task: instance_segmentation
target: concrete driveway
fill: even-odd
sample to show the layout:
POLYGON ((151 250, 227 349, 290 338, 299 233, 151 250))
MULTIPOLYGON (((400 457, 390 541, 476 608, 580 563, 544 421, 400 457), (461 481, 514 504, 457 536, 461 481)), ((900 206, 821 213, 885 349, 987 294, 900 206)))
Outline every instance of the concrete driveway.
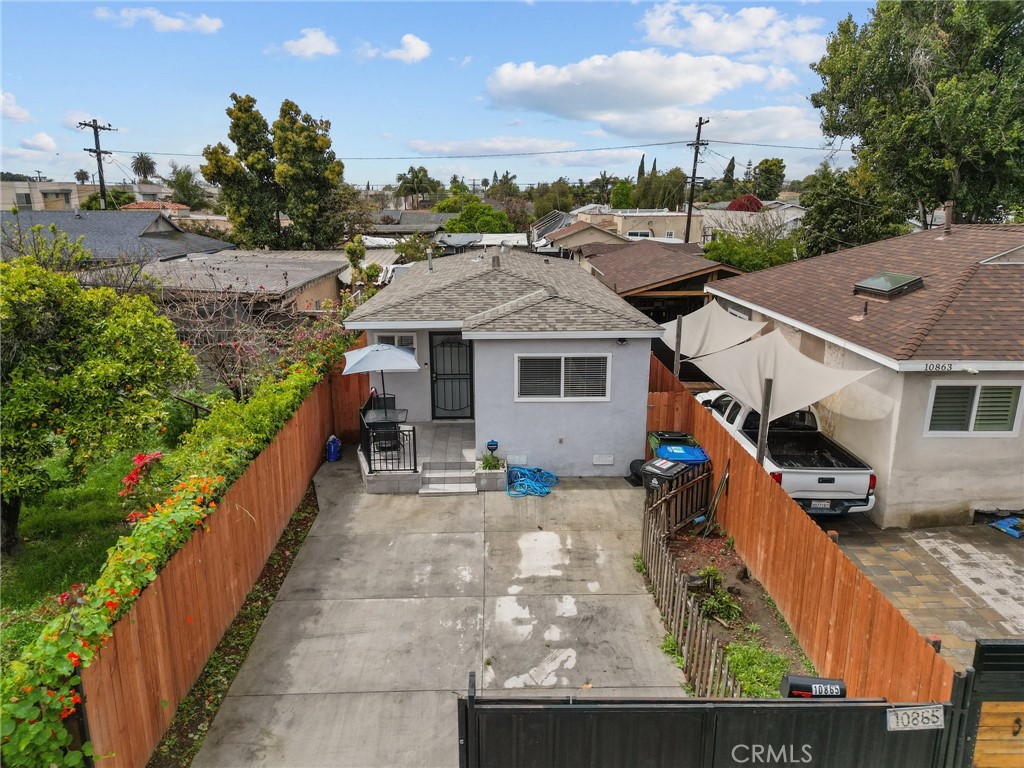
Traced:
POLYGON ((620 479, 563 480, 548 498, 511 499, 503 493, 427 498, 410 495, 365 495, 350 450, 344 461, 322 467, 315 480, 321 512, 216 719, 193 766, 333 766, 457 766, 456 694, 465 692, 469 671, 476 671, 483 694, 684 697, 681 673, 659 648, 664 632, 655 604, 633 566, 632 554, 638 550, 643 494, 620 479))

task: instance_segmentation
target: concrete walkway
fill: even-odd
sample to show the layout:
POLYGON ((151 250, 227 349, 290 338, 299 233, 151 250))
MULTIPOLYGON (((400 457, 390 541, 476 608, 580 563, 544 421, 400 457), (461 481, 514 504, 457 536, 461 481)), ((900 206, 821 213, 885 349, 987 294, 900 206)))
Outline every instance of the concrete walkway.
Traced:
POLYGON ((942 641, 942 655, 958 670, 972 664, 976 639, 1016 638, 1024 635, 1024 542, 985 525, 906 530, 879 529, 862 515, 857 514, 844 518, 820 518, 822 528, 838 530, 840 547, 920 632, 939 636, 942 641))
POLYGON ((643 494, 620 479, 564 480, 548 498, 512 499, 502 492, 455 498, 363 494, 351 450, 342 462, 323 466, 315 481, 321 512, 193 764, 200 767, 457 766, 456 693, 465 693, 468 671, 475 671, 485 694, 683 697, 681 673, 659 648, 664 632, 657 609, 633 566, 632 554, 638 550, 643 494))

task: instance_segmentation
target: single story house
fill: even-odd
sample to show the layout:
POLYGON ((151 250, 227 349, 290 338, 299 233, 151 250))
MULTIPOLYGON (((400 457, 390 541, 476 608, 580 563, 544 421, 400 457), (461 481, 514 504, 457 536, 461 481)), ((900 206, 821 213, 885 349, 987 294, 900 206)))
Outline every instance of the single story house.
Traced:
POLYGON ((705 284, 743 273, 739 269, 705 258, 699 244, 667 244, 644 240, 621 246, 617 244, 602 253, 601 246, 585 248, 591 254, 584 258, 582 246, 576 251, 583 266, 630 304, 659 324, 699 309, 709 297, 704 290, 705 284))
POLYGON ((915 527, 970 523, 976 510, 1024 510, 1024 438, 1021 434, 1024 376, 1024 225, 952 225, 943 229, 922 231, 708 284, 705 289, 734 313, 778 327, 801 352, 831 367, 875 371, 818 404, 825 430, 873 466, 878 479, 876 504, 870 515, 882 527, 915 527))
POLYGON ((574 248, 586 243, 596 242, 611 243, 627 243, 631 241, 627 238, 588 222, 579 221, 549 233, 543 238, 533 243, 533 248, 540 253, 548 253, 568 256, 574 248))
POLYGON ((395 209, 384 209, 374 214, 373 220, 366 234, 389 237, 399 237, 420 234, 426 234, 431 235, 442 230, 449 219, 454 218, 457 214, 426 211, 395 209))
MULTIPOLYGON (((685 242, 687 215, 686 211, 671 211, 667 208, 657 209, 614 209, 607 205, 592 204, 576 209, 572 212, 578 222, 587 222, 625 237, 638 238, 655 237, 681 240, 685 242)), ((700 242, 702 212, 694 207, 691 223, 689 242, 700 242)))
MULTIPOLYGON (((624 476, 631 461, 644 455, 651 340, 661 335, 661 328, 572 261, 504 249, 469 252, 412 264, 387 287, 355 310, 346 320, 347 329, 367 331, 370 343, 389 343, 412 350, 421 366, 420 371, 386 374, 386 390, 408 414, 408 423, 464 421, 472 423, 477 457, 490 439, 498 442, 497 456, 513 464, 539 466, 563 476, 624 476)), ((380 390, 380 376, 372 375, 371 382, 380 390)))
POLYGON ((216 252, 235 248, 232 243, 184 231, 163 212, 154 210, 134 211, 25 211, 13 214, 8 211, 0 212, 5 253, 16 238, 26 236, 34 226, 41 225, 46 237, 52 224, 73 241, 80 237, 95 261, 116 261, 120 260, 141 261, 151 259, 180 257, 188 254, 216 252))
POLYGON ((755 231, 775 232, 784 237, 793 234, 801 224, 806 210, 797 204, 772 202, 757 212, 708 209, 702 210, 701 244, 715 240, 719 234, 723 233, 739 237, 743 237, 755 231))

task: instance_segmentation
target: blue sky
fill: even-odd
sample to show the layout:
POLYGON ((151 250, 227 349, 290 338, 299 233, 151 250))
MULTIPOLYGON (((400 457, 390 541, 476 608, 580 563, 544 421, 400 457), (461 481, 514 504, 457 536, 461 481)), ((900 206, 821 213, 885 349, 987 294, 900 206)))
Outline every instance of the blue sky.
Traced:
MULTIPOLYGON (((101 134, 104 148, 116 151, 104 169, 108 180, 128 178, 131 154, 150 152, 164 173, 170 159, 198 167, 203 146, 227 139, 229 94, 252 94, 270 122, 286 97, 313 115, 331 120, 334 150, 345 163, 345 179, 354 184, 386 184, 411 165, 425 165, 433 176, 446 182, 453 173, 470 180, 509 170, 522 183, 596 177, 601 171, 634 176, 642 152, 662 170, 678 165, 689 171, 693 155, 684 144, 638 148, 634 145, 692 141, 698 115, 711 118, 702 135, 711 141, 698 174, 719 177, 731 155, 741 172, 748 158, 783 157, 789 178, 802 178, 828 155, 822 151, 751 146, 749 142, 819 148, 824 143, 808 97, 821 83, 807 66, 823 54, 825 38, 848 13, 861 23, 869 18, 869 3, 534 2, 102 3, 2 2, 2 168, 67 181, 79 167, 95 172, 95 161, 81 149, 92 144, 91 133, 76 128, 74 123, 95 117, 119 130, 101 134), (482 158, 467 155, 566 151, 559 154, 482 158)), ((834 158, 841 165, 849 160, 845 151, 834 158)))

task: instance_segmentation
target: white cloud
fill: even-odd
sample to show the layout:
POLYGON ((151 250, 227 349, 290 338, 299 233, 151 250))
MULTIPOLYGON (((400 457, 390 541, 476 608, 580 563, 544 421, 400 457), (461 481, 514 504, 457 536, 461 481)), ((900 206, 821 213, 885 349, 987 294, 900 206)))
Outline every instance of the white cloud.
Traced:
MULTIPOLYGON (((301 30, 302 36, 295 40, 288 40, 283 43, 282 49, 290 55, 305 58, 313 58, 319 55, 327 56, 336 55, 339 51, 335 42, 320 28, 305 28, 301 30)), ((264 52, 271 52, 277 49, 271 48, 264 52)))
POLYGON ((382 54, 385 58, 395 59, 407 64, 413 64, 425 59, 431 54, 431 48, 429 44, 423 40, 412 34, 405 34, 401 39, 401 47, 387 51, 382 54))
POLYGON ((19 141, 20 146, 25 149, 51 153, 57 151, 57 145, 53 138, 44 132, 40 132, 29 138, 19 141))
POLYGON ((105 7, 99 7, 94 10, 94 17, 100 20, 117 22, 120 27, 134 27, 137 22, 148 21, 155 32, 197 32, 203 34, 211 34, 217 32, 223 25, 223 20, 203 14, 195 16, 179 11, 173 16, 165 15, 153 7, 139 8, 122 8, 115 12, 105 7))
POLYGON ((506 63, 495 70, 486 82, 489 93, 496 106, 534 110, 561 117, 601 122, 600 117, 609 110, 626 112, 660 107, 667 102, 689 105, 704 104, 723 92, 758 83, 770 89, 784 87, 796 81, 789 70, 733 61, 723 56, 694 56, 684 53, 668 55, 654 49, 639 51, 621 51, 610 56, 598 55, 564 66, 506 63))
POLYGON ((683 4, 673 0, 655 6, 646 11, 640 22, 649 42, 704 53, 739 55, 746 60, 786 60, 807 64, 819 59, 825 50, 825 35, 820 31, 825 19, 803 16, 790 18, 773 7, 745 7, 730 13, 720 5, 683 4))
POLYGON ((360 41, 355 50, 357 58, 365 60, 373 58, 380 54, 380 49, 377 47, 366 41, 360 41))
POLYGON ((457 156, 514 153, 549 152, 574 148, 573 142, 565 140, 504 136, 497 136, 492 138, 443 141, 415 140, 407 142, 408 147, 425 155, 434 155, 457 156))
POLYGON ((538 164, 542 166, 560 168, 568 166, 577 167, 590 167, 607 169, 623 163, 637 164, 643 151, 627 149, 616 149, 612 150, 595 150, 562 155, 546 156, 538 159, 538 164))
POLYGON ((20 148, 0 147, 0 158, 24 162, 41 162, 54 159, 51 153, 35 150, 20 148))
POLYGON ((14 122, 28 122, 32 119, 30 113, 25 109, 17 105, 15 94, 8 92, 0 92, 0 111, 3 119, 10 120, 14 122))
POLYGON ((585 130, 581 132, 585 136, 596 138, 604 138, 608 136, 608 133, 602 129, 598 128, 598 129, 585 130))

